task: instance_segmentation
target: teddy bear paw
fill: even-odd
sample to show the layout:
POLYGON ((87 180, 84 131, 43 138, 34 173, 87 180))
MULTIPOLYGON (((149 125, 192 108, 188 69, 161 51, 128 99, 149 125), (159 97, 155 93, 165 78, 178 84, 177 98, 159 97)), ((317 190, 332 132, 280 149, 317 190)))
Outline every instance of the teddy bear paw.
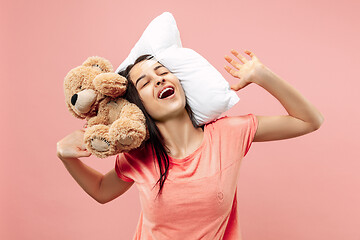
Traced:
POLYGON ((91 140, 91 145, 93 149, 99 152, 105 152, 109 150, 110 146, 109 140, 108 142, 105 138, 94 138, 92 139, 91 140))
POLYGON ((120 138, 119 141, 120 144, 124 146, 128 146, 132 144, 134 140, 133 139, 131 136, 125 136, 124 138, 120 138))

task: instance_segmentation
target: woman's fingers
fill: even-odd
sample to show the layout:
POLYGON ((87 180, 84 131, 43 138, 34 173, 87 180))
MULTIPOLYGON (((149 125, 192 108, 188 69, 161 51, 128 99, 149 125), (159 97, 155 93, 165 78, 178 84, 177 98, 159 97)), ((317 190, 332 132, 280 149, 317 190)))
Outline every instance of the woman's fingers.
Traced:
POLYGON ((224 66, 225 70, 230 73, 233 77, 239 78, 238 74, 237 76, 237 71, 233 69, 228 66, 224 66))
POLYGON ((243 88, 249 84, 249 83, 246 82, 242 80, 240 75, 237 73, 239 72, 233 69, 228 66, 225 66, 225 68, 232 76, 241 79, 239 80, 241 81, 236 84, 231 86, 231 89, 237 91, 243 88))
POLYGON ((232 49, 231 52, 232 54, 238 58, 241 62, 245 64, 245 63, 249 61, 246 59, 246 58, 236 51, 237 50, 232 49))
POLYGON ((252 59, 252 60, 259 61, 257 57, 256 57, 254 53, 248 50, 245 50, 245 53, 249 55, 252 59))
MULTIPOLYGON (((234 60, 230 57, 226 55, 224 56, 225 60, 231 64, 234 67, 239 70, 241 69, 242 66, 243 65, 238 62, 234 60)), ((248 60, 243 56, 235 50, 233 49, 232 48, 231 53, 235 56, 244 64, 248 62, 250 60, 248 60)), ((252 57, 256 58, 256 57, 251 51, 247 50, 243 51, 250 56, 250 57, 254 58, 252 57)))
POLYGON ((79 149, 82 151, 87 151, 87 149, 85 145, 86 144, 83 144, 79 146, 79 149))
POLYGON ((231 89, 235 91, 237 91, 243 88, 249 84, 250 83, 248 83, 244 81, 241 81, 236 84, 231 86, 231 89))
POLYGON ((228 56, 226 54, 225 57, 224 57, 227 62, 228 62, 234 67, 239 70, 241 66, 240 63, 237 62, 228 56))
POLYGON ((57 143, 57 147, 58 155, 62 158, 72 158, 83 157, 87 157, 91 155, 91 153, 87 151, 86 146, 83 139, 85 130, 81 129, 73 132, 65 137, 57 143))
POLYGON ((234 49, 231 49, 231 53, 242 62, 240 63, 234 60, 230 57, 225 55, 225 59, 236 69, 234 69, 228 66, 225 66, 225 70, 230 73, 233 77, 239 78, 241 80, 236 84, 231 86, 231 89, 237 91, 245 87, 251 83, 250 78, 251 74, 251 70, 254 63, 258 61, 257 57, 250 51, 248 50, 244 50, 244 53, 251 57, 251 59, 249 60, 234 49))
POLYGON ((88 157, 92 154, 91 153, 85 150, 86 151, 79 151, 78 154, 79 157, 88 157))

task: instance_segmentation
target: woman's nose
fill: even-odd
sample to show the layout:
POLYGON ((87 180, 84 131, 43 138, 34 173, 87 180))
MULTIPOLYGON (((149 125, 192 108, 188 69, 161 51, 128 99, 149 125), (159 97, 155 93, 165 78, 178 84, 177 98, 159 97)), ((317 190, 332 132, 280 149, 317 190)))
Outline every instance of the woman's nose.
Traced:
POLYGON ((161 83, 165 82, 165 79, 159 79, 160 80, 157 80, 156 84, 158 87, 161 83))

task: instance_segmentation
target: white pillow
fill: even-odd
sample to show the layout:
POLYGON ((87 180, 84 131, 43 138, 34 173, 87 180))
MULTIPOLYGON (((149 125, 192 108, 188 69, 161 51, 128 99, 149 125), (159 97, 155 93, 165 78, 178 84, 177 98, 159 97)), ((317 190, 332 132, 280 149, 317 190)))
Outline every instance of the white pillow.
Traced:
POLYGON ((236 104, 240 100, 235 92, 231 90, 229 84, 215 68, 204 58, 192 49, 182 47, 180 36, 175 20, 171 13, 165 12, 153 20, 148 26, 126 59, 120 65, 116 71, 118 73, 124 70, 128 65, 133 64, 138 57, 145 54, 151 54, 158 61, 171 71, 180 81, 184 90, 188 103, 193 111, 196 122, 200 125, 202 125, 218 118, 224 112, 236 104))

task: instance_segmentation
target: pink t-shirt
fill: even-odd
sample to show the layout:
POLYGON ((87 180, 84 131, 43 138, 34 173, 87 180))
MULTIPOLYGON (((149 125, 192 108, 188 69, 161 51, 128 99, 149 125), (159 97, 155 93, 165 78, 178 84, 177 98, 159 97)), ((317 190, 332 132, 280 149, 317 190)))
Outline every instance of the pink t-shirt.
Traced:
POLYGON ((159 188, 159 184, 154 187, 160 176, 157 161, 153 159, 150 145, 117 156, 115 168, 118 175, 124 181, 135 181, 139 191, 142 210, 133 240, 145 240, 156 239, 160 240, 193 239, 207 239, 211 240, 218 239, 241 239, 239 220, 238 216, 236 191, 241 161, 248 151, 250 147, 257 129, 258 122, 256 116, 252 114, 242 116, 232 117, 226 116, 204 126, 204 137, 198 149, 184 159, 176 159, 169 156, 170 163, 168 176, 166 180, 161 194, 156 198, 159 188))

